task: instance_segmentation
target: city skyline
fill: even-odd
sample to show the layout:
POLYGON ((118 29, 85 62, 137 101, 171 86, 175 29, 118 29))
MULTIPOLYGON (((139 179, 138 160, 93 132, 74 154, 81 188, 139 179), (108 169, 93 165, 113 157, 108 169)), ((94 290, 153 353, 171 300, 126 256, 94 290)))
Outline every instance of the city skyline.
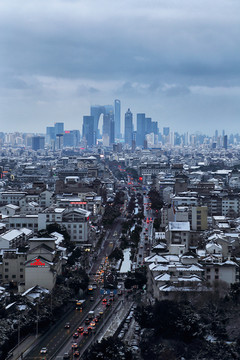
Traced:
POLYGON ((145 113, 158 123, 159 127, 168 126, 180 132, 191 130, 211 134, 216 128, 225 129, 228 124, 228 132, 237 132, 240 110, 239 98, 240 90, 239 63, 240 54, 238 45, 240 4, 235 1, 190 2, 186 0, 178 4, 174 1, 152 1, 150 6, 146 0, 113 3, 107 0, 100 4, 96 1, 86 3, 80 0, 72 1, 51 1, 27 0, 22 4, 15 0, 0 4, 1 52, 0 64, 1 68, 0 110, 1 130, 5 132, 18 131, 41 132, 50 122, 65 122, 66 128, 81 129, 83 116, 88 115, 90 106, 97 104, 106 104, 120 98, 122 111, 121 120, 123 129, 123 115, 130 106, 132 114, 145 113))

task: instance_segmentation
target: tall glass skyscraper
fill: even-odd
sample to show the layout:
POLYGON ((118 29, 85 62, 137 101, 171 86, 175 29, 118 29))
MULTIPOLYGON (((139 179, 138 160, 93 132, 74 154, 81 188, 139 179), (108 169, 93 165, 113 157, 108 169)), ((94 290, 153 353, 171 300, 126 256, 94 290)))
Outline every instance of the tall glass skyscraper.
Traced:
POLYGON ((115 128, 115 137, 119 139, 120 137, 121 139, 121 104, 120 100, 116 99, 114 103, 114 110, 115 128))
POLYGON ((145 121, 146 123, 145 113, 140 113, 138 114, 137 115, 137 130, 136 145, 139 146, 143 146, 144 144, 145 137, 146 131, 146 126, 145 121))
POLYGON ((54 125, 55 131, 55 136, 58 134, 63 134, 64 132, 64 123, 60 122, 56 122, 54 125))
POLYGON ((132 113, 129 108, 128 110, 125 114, 125 127, 124 131, 125 135, 125 144, 130 144, 128 145, 132 146, 133 132, 133 117, 132 113))
POLYGON ((111 111, 110 111, 103 115, 103 138, 107 139, 108 137, 108 142, 107 140, 108 145, 113 144, 115 140, 115 136, 114 132, 115 128, 114 117, 114 113, 111 111))
POLYGON ((92 116, 83 116, 83 123, 82 136, 86 139, 87 143, 87 144, 90 148, 91 146, 95 145, 96 141, 96 134, 94 130, 94 117, 92 116))

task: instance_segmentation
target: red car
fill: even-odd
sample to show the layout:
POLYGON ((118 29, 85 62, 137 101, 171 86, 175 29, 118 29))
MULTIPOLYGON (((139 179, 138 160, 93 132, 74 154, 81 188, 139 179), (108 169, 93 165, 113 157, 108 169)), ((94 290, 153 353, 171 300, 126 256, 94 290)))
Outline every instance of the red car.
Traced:
POLYGON ((79 336, 80 335, 76 332, 73 334, 73 338, 78 338, 79 336))
POLYGON ((102 303, 107 303, 107 299, 105 297, 102 301, 102 303))
POLYGON ((76 330, 80 333, 83 333, 84 329, 83 327, 80 327, 76 330))

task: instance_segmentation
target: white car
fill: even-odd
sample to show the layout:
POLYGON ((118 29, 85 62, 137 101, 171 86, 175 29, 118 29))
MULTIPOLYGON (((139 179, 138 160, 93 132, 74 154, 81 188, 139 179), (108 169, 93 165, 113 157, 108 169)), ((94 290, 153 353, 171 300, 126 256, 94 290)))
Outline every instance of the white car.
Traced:
POLYGON ((45 347, 43 347, 40 351, 41 354, 46 354, 47 352, 47 348, 45 347))

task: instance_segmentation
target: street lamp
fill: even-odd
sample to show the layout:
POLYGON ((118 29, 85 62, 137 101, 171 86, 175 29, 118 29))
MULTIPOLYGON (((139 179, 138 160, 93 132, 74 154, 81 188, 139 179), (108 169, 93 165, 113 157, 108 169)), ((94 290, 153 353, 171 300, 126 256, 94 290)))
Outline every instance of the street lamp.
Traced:
POLYGON ((37 314, 36 319, 36 339, 38 336, 38 319, 39 315, 38 317, 39 310, 38 305, 38 299, 37 302, 37 306, 36 310, 37 314))
POLYGON ((20 315, 19 313, 18 322, 18 347, 19 349, 20 341, 20 315))

